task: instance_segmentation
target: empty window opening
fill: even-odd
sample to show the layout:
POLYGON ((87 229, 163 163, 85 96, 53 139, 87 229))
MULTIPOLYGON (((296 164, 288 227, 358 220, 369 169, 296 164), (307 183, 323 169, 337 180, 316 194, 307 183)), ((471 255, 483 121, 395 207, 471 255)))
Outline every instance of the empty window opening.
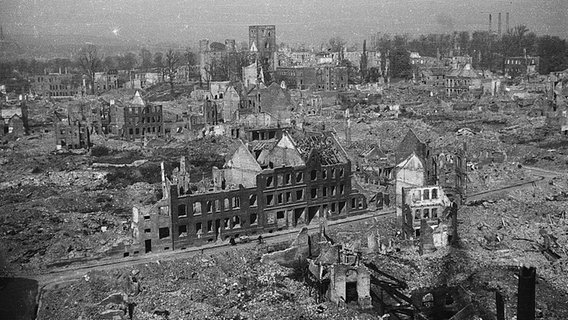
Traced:
POLYGON ((223 225, 224 229, 230 229, 230 218, 226 218, 224 219, 224 223, 223 225))
POLYGON ((423 211, 423 218, 425 219, 429 219, 430 217, 430 210, 429 208, 425 208, 423 211))
POLYGON ((151 233, 151 229, 149 228, 145 229, 144 228, 144 233, 151 233))
POLYGON ((316 199, 317 197, 318 189, 316 188, 312 188, 311 191, 311 199, 316 199))
POLYGON ((232 205, 233 209, 236 209, 240 207, 240 198, 238 197, 233 197, 233 201, 232 205))
POLYGON ((419 209, 417 209, 416 208, 414 217, 416 220, 420 220, 421 218, 421 210, 419 209))
POLYGON ((212 232, 213 230, 213 221, 208 221, 207 224, 207 232, 212 232))
POLYGON ((306 224, 308 224, 312 221, 314 217, 319 216, 319 212, 320 208, 319 206, 308 207, 308 215, 307 219, 306 224))
POLYGON ((256 213, 252 213, 251 215, 250 213, 250 224, 253 225, 257 225, 258 221, 257 223, 257 217, 258 217, 256 213))
POLYGON ((285 217, 285 212, 283 211, 277 211, 277 219, 284 219, 285 217))
POLYGON ((287 173, 286 175, 285 173, 285 184, 287 184, 288 185, 292 183, 292 181, 291 174, 287 173))
POLYGON ((199 222, 195 224, 195 230, 196 234, 200 234, 203 233, 202 227, 202 223, 200 222, 199 222))
POLYGON ((213 206, 212 201, 207 201, 206 205, 207 207, 207 211, 208 213, 212 213, 213 206))
POLYGON ((345 192, 345 187, 342 183, 339 187, 339 191, 340 195, 343 195, 345 192))
POLYGON ((144 220, 147 220, 145 221, 150 220, 150 216, 144 216, 144 220))
POLYGON ((291 197, 292 193, 290 192, 286 192, 285 202, 288 203, 290 203, 292 199, 292 195, 291 197))
POLYGON ((328 191, 328 187, 324 187, 322 190, 322 197, 327 197, 328 191))
POLYGON ((351 208, 354 209, 357 207, 357 200, 354 198, 352 198, 351 201, 351 208))
POLYGON ((304 190, 297 190, 296 193, 296 200, 303 200, 304 198, 304 190))
POLYGON ((345 206, 346 208, 346 203, 345 201, 341 201, 340 203, 339 201, 339 213, 341 214, 345 213, 346 209, 345 206))
POLYGON ((274 205, 274 195, 270 194, 268 195, 266 195, 266 205, 270 205, 268 206, 274 205))
POLYGON ((331 195, 331 196, 335 196, 336 194, 336 188, 335 186, 331 186, 330 188, 331 192, 330 191, 331 195))
POLYGON ((433 208, 432 207, 431 212, 432 219, 437 219, 438 217, 438 211, 437 213, 438 209, 437 208, 433 208))
POLYGON ((284 194, 280 193, 277 196, 277 203, 279 204, 283 204, 284 200, 284 194))
POLYGON ((300 183, 303 182, 303 172, 298 172, 296 176, 296 183, 300 183))
POLYGON ((179 225, 178 227, 178 231, 179 237, 186 237, 187 235, 187 225, 179 225))
POLYGON ((298 208, 294 209, 294 218, 293 225, 296 226, 300 218, 301 218, 303 214, 304 216, 305 208, 298 208))
POLYGON ((344 169, 345 168, 340 168, 339 173, 340 178, 343 178, 344 176, 344 172, 345 174, 344 169))
POLYGON ((255 194, 251 194, 249 197, 249 203, 250 207, 254 207, 257 206, 257 196, 255 194))
POLYGON ((233 219, 233 227, 236 228, 240 228, 240 222, 241 224, 240 217, 238 216, 234 216, 233 219))
POLYGON ((187 216, 186 207, 186 205, 184 204, 180 204, 182 205, 178 205, 178 216, 181 217, 187 216))
POLYGON ((432 193, 431 195, 432 199, 438 199, 438 190, 436 189, 432 189, 432 193))
POLYGON ((159 239, 163 239, 166 238, 170 236, 170 232, 168 227, 163 227, 165 228, 159 228, 159 239))
POLYGON ((201 202, 194 202, 193 205, 193 214, 196 215, 200 215, 202 212, 201 202))
POLYGON ((327 169, 323 169, 322 172, 322 179, 327 179, 327 169))
POLYGON ((311 181, 315 181, 317 178, 317 172, 316 170, 312 170, 310 176, 311 181))
POLYGON ((337 203, 331 203, 331 208, 330 212, 333 214, 337 213, 337 203))
POLYGON ((267 177, 266 187, 273 187, 274 185, 274 181, 272 180, 274 180, 272 176, 268 176, 270 177, 267 177))

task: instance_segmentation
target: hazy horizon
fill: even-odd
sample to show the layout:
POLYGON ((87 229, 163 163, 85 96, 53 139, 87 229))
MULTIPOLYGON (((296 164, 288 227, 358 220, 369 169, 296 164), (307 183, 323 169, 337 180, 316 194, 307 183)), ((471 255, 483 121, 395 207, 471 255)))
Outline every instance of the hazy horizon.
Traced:
POLYGON ((337 35, 351 43, 359 42, 378 32, 396 34, 450 33, 454 31, 488 30, 488 13, 493 15, 493 30, 497 30, 498 13, 502 12, 502 26, 505 31, 505 13, 510 12, 510 27, 523 24, 536 34, 548 34, 566 38, 568 34, 568 0, 511 0, 507 1, 493 0, 463 1, 458 3, 450 0, 294 0, 287 2, 268 0, 262 3, 252 0, 235 0, 229 3, 219 0, 178 0, 166 1, 144 0, 0 0, 0 22, 5 34, 32 34, 38 37, 49 35, 78 35, 112 37, 136 42, 140 44, 161 42, 194 43, 204 37, 216 42, 226 39, 247 40, 248 26, 258 24, 275 24, 277 32, 277 42, 319 44, 337 35))

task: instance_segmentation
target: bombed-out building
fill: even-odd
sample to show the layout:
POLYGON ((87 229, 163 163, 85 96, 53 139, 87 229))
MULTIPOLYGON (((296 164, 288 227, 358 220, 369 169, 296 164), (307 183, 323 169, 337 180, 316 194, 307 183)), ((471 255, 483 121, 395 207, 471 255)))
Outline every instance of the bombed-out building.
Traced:
POLYGON ((164 198, 167 202, 157 204, 152 208, 134 211, 137 215, 134 234, 140 246, 144 245, 145 251, 179 249, 246 235, 259 234, 308 225, 317 218, 322 217, 332 220, 367 212, 367 200, 352 181, 351 162, 333 133, 285 132, 275 143, 255 142, 263 147, 241 144, 221 168, 213 168, 213 179, 192 184, 183 161, 170 180, 164 177, 164 198))
POLYGON ((158 105, 147 104, 141 96, 138 90, 133 99, 124 105, 112 103, 109 108, 110 121, 108 125, 109 131, 112 135, 118 136, 128 140, 133 140, 142 139, 146 137, 160 137, 164 135, 163 117, 162 106, 158 105))

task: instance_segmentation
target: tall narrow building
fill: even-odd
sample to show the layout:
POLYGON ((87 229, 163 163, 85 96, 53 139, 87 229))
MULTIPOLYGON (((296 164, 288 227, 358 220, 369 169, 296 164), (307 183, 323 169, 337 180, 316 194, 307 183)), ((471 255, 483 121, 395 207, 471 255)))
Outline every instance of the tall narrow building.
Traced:
POLYGON ((265 72, 271 72, 275 70, 275 60, 274 58, 277 51, 275 25, 257 25, 253 26, 249 26, 249 48, 250 52, 256 54, 259 63, 263 68, 265 72))

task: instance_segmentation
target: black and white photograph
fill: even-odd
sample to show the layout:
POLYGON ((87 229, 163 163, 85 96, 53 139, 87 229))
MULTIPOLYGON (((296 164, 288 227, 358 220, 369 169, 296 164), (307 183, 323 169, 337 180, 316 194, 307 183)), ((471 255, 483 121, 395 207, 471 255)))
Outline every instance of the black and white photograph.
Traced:
POLYGON ((568 0, 551 0, 0 0, 0 320, 568 320, 568 0))

